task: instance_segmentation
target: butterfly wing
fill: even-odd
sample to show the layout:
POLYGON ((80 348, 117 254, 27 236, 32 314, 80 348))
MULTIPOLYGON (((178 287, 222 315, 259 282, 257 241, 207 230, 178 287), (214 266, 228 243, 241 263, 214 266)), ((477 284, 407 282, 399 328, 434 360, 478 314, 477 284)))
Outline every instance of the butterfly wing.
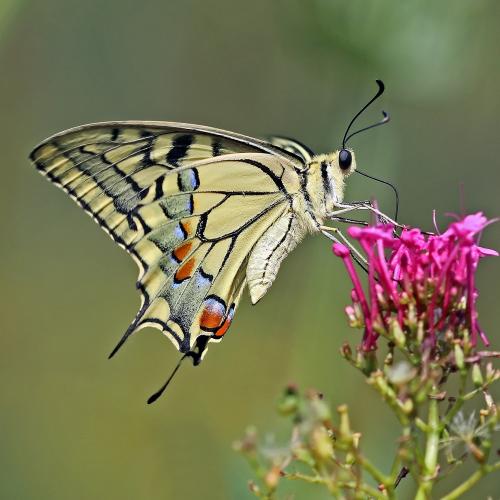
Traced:
POLYGON ((288 137, 282 136, 270 136, 269 139, 269 143, 275 147, 280 149, 284 154, 290 154, 299 159, 302 164, 307 164, 311 161, 315 154, 311 149, 302 143, 294 139, 288 137))
POLYGON ((140 269, 137 285, 142 297, 141 309, 112 354, 112 356, 132 333, 145 326, 154 326, 170 338, 181 352, 192 352, 196 362, 201 359, 209 341, 220 341, 229 326, 246 282, 245 267, 250 251, 265 231, 291 207, 293 194, 299 189, 296 172, 302 165, 292 156, 268 143, 211 128, 169 123, 136 123, 126 122, 84 126, 52 137, 33 150, 31 158, 42 173, 71 196, 121 246, 134 257, 140 269))

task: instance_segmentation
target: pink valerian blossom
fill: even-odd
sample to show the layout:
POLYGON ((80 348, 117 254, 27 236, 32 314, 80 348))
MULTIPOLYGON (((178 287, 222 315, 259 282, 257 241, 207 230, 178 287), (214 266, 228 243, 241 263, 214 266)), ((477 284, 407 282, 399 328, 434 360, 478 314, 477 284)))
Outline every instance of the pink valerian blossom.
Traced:
POLYGON ((364 227, 349 227, 348 234, 359 243, 368 263, 368 280, 367 293, 363 288, 349 248, 339 242, 333 245, 334 254, 342 258, 353 284, 352 298, 353 304, 345 309, 353 326, 364 326, 362 349, 368 351, 375 349, 378 336, 387 332, 396 325, 400 331, 407 335, 418 330, 421 344, 425 347, 433 349, 444 339, 455 341, 466 337, 472 346, 476 346, 478 335, 485 345, 489 345, 488 339, 478 324, 476 305, 478 294, 475 284, 475 274, 480 257, 499 254, 495 251, 477 245, 478 234, 490 223, 482 213, 476 213, 453 222, 443 234, 427 235, 417 228, 404 228, 399 236, 393 230, 393 226, 387 224, 364 227))

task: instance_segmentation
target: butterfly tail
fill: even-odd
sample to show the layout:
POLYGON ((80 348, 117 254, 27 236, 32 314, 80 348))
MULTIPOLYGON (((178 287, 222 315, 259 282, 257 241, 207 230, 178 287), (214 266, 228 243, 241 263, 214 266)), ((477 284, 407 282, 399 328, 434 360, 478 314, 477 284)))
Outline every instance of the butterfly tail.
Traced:
POLYGON ((108 357, 108 359, 111 359, 118 351, 121 348, 128 338, 134 331, 136 327, 136 322, 134 321, 128 328, 123 335, 108 357))
POLYGON ((146 301, 144 303, 134 319, 108 357, 109 360, 114 356, 132 334, 138 329, 139 323, 143 316, 147 308, 146 301))

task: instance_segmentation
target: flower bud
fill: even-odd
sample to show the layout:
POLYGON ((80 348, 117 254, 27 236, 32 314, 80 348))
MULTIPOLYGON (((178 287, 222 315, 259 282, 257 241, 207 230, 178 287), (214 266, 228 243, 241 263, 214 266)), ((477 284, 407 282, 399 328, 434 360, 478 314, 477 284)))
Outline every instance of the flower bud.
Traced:
POLYGON ((298 446, 293 448, 293 454, 295 458, 299 461, 304 463, 312 467, 316 466, 315 465, 315 461, 309 450, 304 447, 300 447, 298 446))
POLYGON ((399 348, 404 348, 406 343, 406 337, 400 326, 399 322, 395 319, 393 319, 390 324, 390 333, 394 340, 394 341, 399 348))
POLYGON ((340 416, 340 421, 339 432, 341 437, 345 439, 351 437, 351 431, 347 405, 342 405, 337 408, 337 410, 340 416))
POLYGON ((424 324, 423 321, 418 321, 417 328, 417 340, 419 344, 422 344, 424 340, 425 336, 424 324))
POLYGON ((293 384, 289 384, 284 393, 284 394, 278 404, 278 412, 283 415, 287 415, 294 414, 298 410, 299 402, 299 396, 297 387, 293 384))
POLYGON ((352 350, 350 346, 347 342, 344 342, 342 345, 341 350, 341 354, 344 358, 348 360, 352 360, 352 350))
POLYGON ((462 370, 464 367, 464 355, 463 351, 458 343, 454 345, 454 348, 455 362, 458 368, 462 370))
POLYGON ((331 459, 333 455, 333 446, 331 438, 328 434, 327 430, 322 426, 317 426, 313 431, 311 437, 311 448, 313 452, 321 461, 325 461, 331 459))
POLYGON ((484 382, 481 370, 479 364, 475 363, 472 368, 472 380, 475 386, 479 387, 483 386, 484 382))
POLYGON ((351 306, 346 306, 345 308, 345 312, 348 317, 348 318, 351 323, 356 321, 355 311, 353 307, 351 306))
POLYGON ((253 481, 249 481, 248 483, 248 487, 250 491, 251 492, 258 496, 260 496, 260 489, 253 481))
POLYGON ((409 301, 408 305, 407 322, 410 327, 415 327, 417 324, 417 313, 416 308, 414 302, 409 301))
POLYGON ((414 409, 414 405, 412 400, 408 398, 403 403, 399 405, 402 410, 406 415, 410 415, 413 411, 414 409))
POLYGON ((278 485, 279 481, 281 477, 281 471, 280 467, 275 465, 265 474, 264 478, 264 482, 267 488, 271 490, 275 490, 278 485))

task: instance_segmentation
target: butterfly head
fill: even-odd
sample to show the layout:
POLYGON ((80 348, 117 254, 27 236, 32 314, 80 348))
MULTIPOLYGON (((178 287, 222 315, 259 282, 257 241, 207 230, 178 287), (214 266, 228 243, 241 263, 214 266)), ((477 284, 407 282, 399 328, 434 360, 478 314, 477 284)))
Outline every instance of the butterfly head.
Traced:
POLYGON ((323 217, 334 210, 335 206, 343 200, 345 181, 356 169, 356 161, 354 152, 350 149, 345 148, 328 154, 317 155, 311 160, 307 170, 309 192, 314 206, 315 212, 323 217))
POLYGON ((331 184, 332 182, 331 191, 336 188, 332 185, 336 183, 339 185, 343 184, 344 180, 352 174, 356 169, 356 160, 354 151, 349 148, 343 148, 341 149, 329 154, 316 156, 314 160, 319 161, 319 168, 322 169, 321 175, 326 188, 327 177, 331 184), (325 162, 327 166, 321 164, 321 162, 325 162))

